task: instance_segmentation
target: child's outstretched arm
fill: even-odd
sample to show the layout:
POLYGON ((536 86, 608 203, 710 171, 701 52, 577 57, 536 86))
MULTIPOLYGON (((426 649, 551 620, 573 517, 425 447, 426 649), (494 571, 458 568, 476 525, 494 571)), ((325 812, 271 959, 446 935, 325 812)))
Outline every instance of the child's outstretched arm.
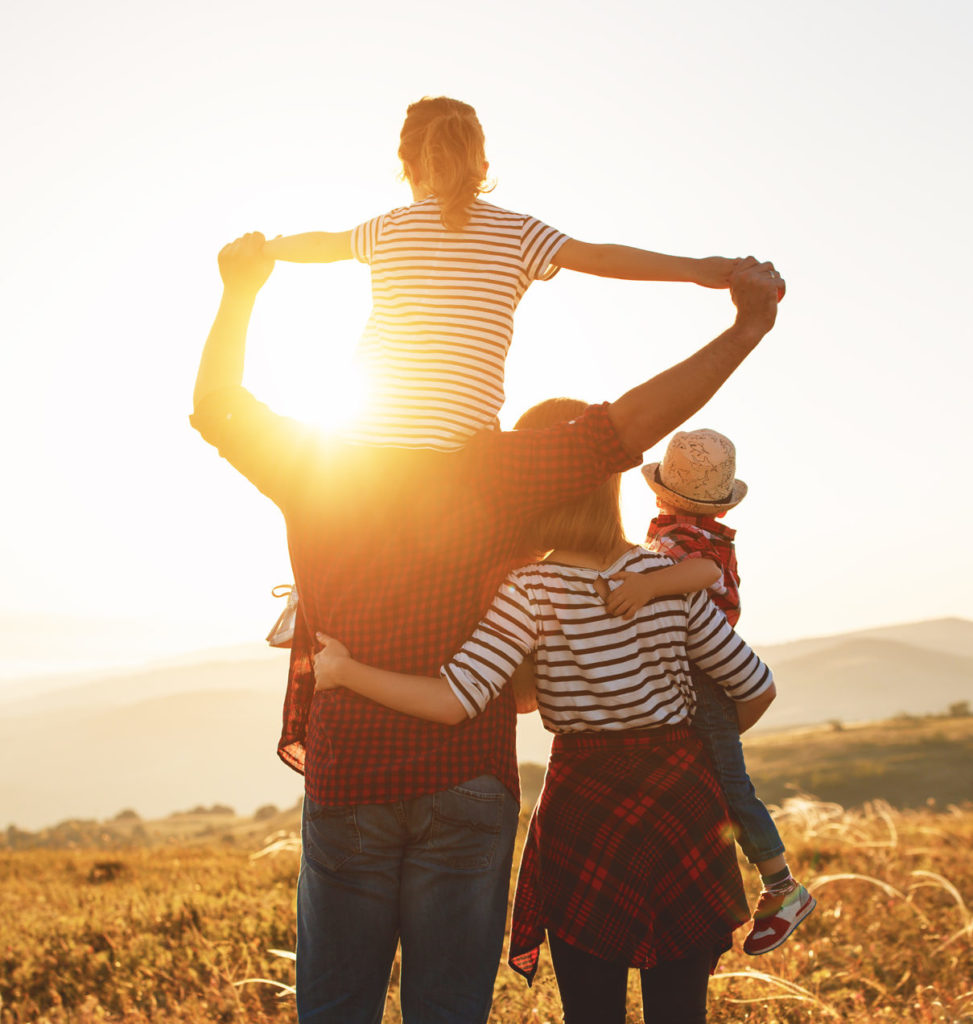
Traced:
POLYGON ((351 241, 352 231, 343 232, 310 232, 288 236, 279 236, 265 243, 264 252, 273 259, 301 263, 326 263, 351 259, 352 255, 351 241))
MULTIPOLYGON (((551 261, 562 268, 598 276, 629 280, 640 280, 693 283, 710 288, 728 288, 730 275, 742 261, 738 258, 713 257, 695 258, 674 256, 617 244, 593 244, 568 238, 551 261)), ((778 301, 784 297, 784 285, 782 280, 778 290, 778 301)))
POLYGON ((347 649, 338 641, 319 633, 316 638, 325 646, 314 657, 315 690, 333 689, 342 686, 389 708, 416 717, 451 725, 467 720, 468 716, 445 678, 408 675, 380 669, 359 663, 351 658, 347 649))
POLYGON ((707 558, 691 558, 651 572, 621 572, 612 577, 613 580, 623 580, 622 584, 611 592, 604 603, 609 614, 631 619, 638 610, 651 601, 665 595, 687 593, 704 590, 716 583, 724 574, 716 562, 707 558))

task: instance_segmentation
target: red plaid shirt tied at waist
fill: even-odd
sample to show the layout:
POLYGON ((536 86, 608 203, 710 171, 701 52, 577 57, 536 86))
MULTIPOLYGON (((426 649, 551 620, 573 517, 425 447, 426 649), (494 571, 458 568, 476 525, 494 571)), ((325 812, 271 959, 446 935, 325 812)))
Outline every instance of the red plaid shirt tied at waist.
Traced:
POLYGON ((313 658, 316 631, 338 637, 359 661, 410 674, 434 675, 474 629, 508 570, 529 558, 520 539, 524 523, 541 510, 585 493, 608 476, 639 462, 622 448, 604 405, 591 407, 577 420, 542 430, 480 433, 456 453, 349 445, 273 412, 240 387, 206 395, 191 417, 192 426, 284 513, 293 572, 301 600, 290 663, 278 755, 305 777, 308 796, 324 805, 389 802, 439 791, 481 774, 495 774, 515 796, 519 793, 512 691, 506 690, 483 714, 458 726, 445 726, 396 713, 344 689, 314 693, 313 658))

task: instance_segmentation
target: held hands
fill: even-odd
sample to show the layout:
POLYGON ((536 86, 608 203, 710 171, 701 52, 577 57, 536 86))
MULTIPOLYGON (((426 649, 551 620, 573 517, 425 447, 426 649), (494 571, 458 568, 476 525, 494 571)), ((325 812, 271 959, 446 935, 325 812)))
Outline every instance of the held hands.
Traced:
POLYGON ((737 324, 751 326, 765 333, 772 328, 776 319, 778 303, 786 292, 786 283, 771 262, 758 262, 754 257, 750 256, 739 262, 730 277, 729 285, 732 299, 737 308, 737 324))
POLYGON ((338 641, 322 633, 317 633, 316 638, 323 648, 315 654, 314 659, 315 691, 334 689, 340 686, 340 671, 350 658, 349 650, 338 641))
MULTIPOLYGON (((696 284, 711 288, 730 288, 732 274, 743 264, 754 257, 748 257, 746 261, 740 258, 709 257, 696 260, 696 271, 693 279, 696 284)), ((782 277, 778 282, 778 301, 782 300, 786 290, 782 277)))
POLYGON ((701 286, 716 289, 728 288, 730 284, 730 277, 733 272, 742 261, 738 258, 713 257, 696 259, 693 282, 701 286))
POLYGON ((218 265, 225 289, 251 293, 255 295, 267 280, 274 266, 274 259, 265 253, 265 238, 259 231, 244 235, 223 247, 218 256, 218 265))
POLYGON ((279 234, 273 238, 265 241, 264 246, 264 255, 275 261, 279 258, 280 240, 284 237, 279 234))
POLYGON ((621 572, 611 576, 612 580, 622 580, 621 585, 611 591, 605 600, 605 606, 608 613, 626 620, 631 619, 637 611, 656 598, 661 596, 652 578, 653 573, 621 572))

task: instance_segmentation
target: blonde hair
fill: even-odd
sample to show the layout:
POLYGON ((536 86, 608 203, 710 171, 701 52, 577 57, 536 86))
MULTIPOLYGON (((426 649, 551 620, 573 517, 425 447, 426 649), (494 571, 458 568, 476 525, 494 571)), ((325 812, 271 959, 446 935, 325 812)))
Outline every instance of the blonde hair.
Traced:
POLYGON ((402 162, 404 173, 411 183, 425 185, 440 203, 442 224, 449 230, 461 230, 469 220, 469 206, 480 193, 489 190, 484 179, 486 162, 484 133, 473 106, 448 97, 424 98, 408 106, 406 118, 401 131, 398 155, 402 162))
MULTIPOLYGON (((536 554, 545 553, 557 548, 588 552, 604 557, 624 538, 619 503, 621 475, 616 473, 581 498, 559 505, 531 520, 527 528, 527 542, 536 554)), ((523 414, 516 424, 515 429, 540 429, 574 419, 588 408, 587 404, 576 399, 554 398, 536 405, 523 414)))

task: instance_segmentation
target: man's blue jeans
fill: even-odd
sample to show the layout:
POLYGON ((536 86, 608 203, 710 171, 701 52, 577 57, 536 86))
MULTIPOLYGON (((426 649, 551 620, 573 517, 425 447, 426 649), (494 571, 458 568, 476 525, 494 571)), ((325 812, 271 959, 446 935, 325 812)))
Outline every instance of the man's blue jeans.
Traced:
POLYGON ((297 1008, 301 1024, 376 1024, 381 1020, 397 943, 402 942, 400 997, 404 1024, 473 1024, 487 1021, 503 943, 512 855, 518 816, 517 802, 495 776, 483 775, 442 792, 388 804, 324 807, 305 797, 302 833, 302 863, 298 885, 297 1008))
POLYGON ((692 677, 697 696, 697 707, 693 722, 711 758, 737 832, 736 839, 750 863, 760 863, 783 853, 785 848, 770 813, 757 796, 747 771, 741 742, 735 704, 725 691, 694 666, 692 677))

